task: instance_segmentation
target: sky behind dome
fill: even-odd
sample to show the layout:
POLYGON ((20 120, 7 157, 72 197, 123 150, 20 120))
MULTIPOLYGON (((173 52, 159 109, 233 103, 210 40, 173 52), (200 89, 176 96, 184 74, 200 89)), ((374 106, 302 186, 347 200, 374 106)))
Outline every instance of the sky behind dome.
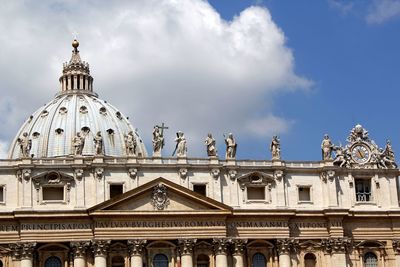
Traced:
POLYGON ((166 132, 166 147, 163 155, 169 156, 173 151, 175 131, 181 130, 187 135, 189 156, 205 157, 203 142, 208 132, 214 133, 222 158, 224 153, 223 135, 232 132, 238 141, 238 159, 270 159, 269 144, 273 134, 280 134, 283 158, 289 160, 319 160, 321 156, 320 146, 323 135, 327 132, 335 144, 344 143, 351 128, 358 123, 362 124, 381 147, 387 138, 391 138, 395 151, 400 151, 400 127, 397 122, 399 113, 397 109, 400 62, 399 46, 400 0, 342 1, 337 0, 305 1, 277 0, 209 0, 137 0, 130 1, 1 1, 0 6, 0 24, 2 48, 0 52, 0 125, 0 153, 4 156, 9 144, 26 118, 39 107, 52 99, 59 89, 58 82, 63 62, 70 59, 72 34, 77 31, 82 59, 90 63, 95 89, 99 96, 120 109, 139 130, 150 152, 151 130, 154 125, 164 122, 171 128, 166 132))

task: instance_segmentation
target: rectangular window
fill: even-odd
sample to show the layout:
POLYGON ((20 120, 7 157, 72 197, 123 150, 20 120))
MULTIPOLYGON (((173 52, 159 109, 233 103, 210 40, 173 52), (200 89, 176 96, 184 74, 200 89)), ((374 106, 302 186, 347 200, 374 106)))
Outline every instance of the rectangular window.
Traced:
POLYGON ((265 200, 265 186, 261 186, 257 187, 247 187, 247 199, 250 200, 265 200))
POLYGON ((123 184, 110 184, 110 198, 112 198, 123 193, 123 184))
POLYGON ((206 196, 206 185, 204 184, 194 184, 193 187, 193 191, 204 196, 206 196))
POLYGON ((5 186, 3 185, 4 186, 0 186, 0 203, 4 203, 5 201, 5 186))
POLYGON ((64 199, 64 187, 44 187, 42 188, 43 196, 43 201, 63 201, 64 199))
POLYGON ((310 187, 300 186, 302 187, 298 187, 298 196, 299 202, 310 202, 311 200, 311 189, 310 187))
POLYGON ((371 179, 355 179, 355 183, 356 199, 357 202, 368 202, 372 200, 371 189, 371 179))

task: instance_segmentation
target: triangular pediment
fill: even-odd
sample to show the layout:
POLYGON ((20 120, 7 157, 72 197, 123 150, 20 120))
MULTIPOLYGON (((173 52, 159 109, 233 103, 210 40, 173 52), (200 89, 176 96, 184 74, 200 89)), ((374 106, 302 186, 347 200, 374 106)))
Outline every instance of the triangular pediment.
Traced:
POLYGON ((217 213, 230 213, 232 208, 224 204, 194 192, 188 189, 163 178, 157 178, 157 179, 129 191, 121 195, 99 204, 89 209, 89 213, 93 214, 134 213, 146 214, 151 213, 178 213, 182 212, 187 213, 206 213, 210 212, 217 213))

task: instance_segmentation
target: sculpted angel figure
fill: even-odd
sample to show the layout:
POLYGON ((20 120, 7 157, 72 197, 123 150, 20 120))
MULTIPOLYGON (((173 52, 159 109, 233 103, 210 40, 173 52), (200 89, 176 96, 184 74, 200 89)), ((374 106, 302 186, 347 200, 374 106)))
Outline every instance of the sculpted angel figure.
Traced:
POLYGON ((20 153, 21 157, 26 158, 30 157, 30 152, 32 145, 32 141, 29 137, 27 132, 24 132, 22 136, 23 137, 18 138, 17 141, 19 143, 20 149, 20 153))
POLYGON ((137 144, 136 139, 134 135, 133 131, 129 131, 128 134, 125 135, 125 141, 126 155, 129 156, 133 156, 136 154, 136 150, 137 144))
POLYGON ((82 134, 78 132, 75 137, 74 137, 72 141, 74 149, 74 155, 82 155, 83 150, 85 143, 85 138, 82 134))
POLYGON ((186 155, 187 150, 186 139, 183 132, 179 131, 178 131, 176 135, 178 136, 175 138, 176 146, 174 151, 172 155, 173 157, 175 153, 176 152, 177 157, 185 157, 186 155))
POLYGON ((217 152, 216 143, 215 139, 213 138, 211 133, 209 133, 206 138, 205 143, 207 150, 207 155, 210 157, 215 157, 217 156, 217 152))
POLYGON ((272 155, 272 160, 280 160, 281 158, 281 154, 280 141, 278 136, 276 135, 274 135, 271 142, 270 146, 270 150, 272 155))
POLYGON ((325 133, 324 138, 321 144, 322 154, 322 159, 325 160, 331 160, 332 158, 332 153, 334 145, 332 143, 330 139, 328 134, 326 134, 325 133))
POLYGON ((94 140, 95 152, 96 155, 100 155, 103 154, 103 139, 100 131, 98 131, 93 140, 94 140))
MULTIPOLYGON (((234 159, 236 156, 237 144, 232 133, 229 133, 227 138, 225 138, 226 149, 226 159, 234 159)), ((223 136, 225 137, 225 135, 223 136)))

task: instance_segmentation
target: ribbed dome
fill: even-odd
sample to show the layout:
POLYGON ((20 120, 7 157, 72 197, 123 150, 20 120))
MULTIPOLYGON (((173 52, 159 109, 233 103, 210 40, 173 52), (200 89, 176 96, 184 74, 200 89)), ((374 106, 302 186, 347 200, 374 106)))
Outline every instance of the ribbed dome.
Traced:
POLYGON ((88 63, 80 61, 79 52, 76 45, 70 62, 64 65, 63 74, 60 79, 61 91, 54 100, 39 109, 24 123, 10 147, 9 158, 18 158, 26 156, 21 148, 21 141, 29 144, 30 150, 25 153, 37 158, 67 156, 76 154, 73 141, 78 132, 84 139, 84 144, 82 152, 83 156, 96 154, 94 138, 99 131, 102 137, 102 154, 109 156, 127 156, 126 145, 126 135, 131 132, 136 140, 136 155, 146 157, 147 153, 143 142, 133 127, 120 111, 105 101, 99 99, 92 91, 92 82, 94 78, 90 77, 88 63), (76 83, 72 81, 84 81, 76 83))

